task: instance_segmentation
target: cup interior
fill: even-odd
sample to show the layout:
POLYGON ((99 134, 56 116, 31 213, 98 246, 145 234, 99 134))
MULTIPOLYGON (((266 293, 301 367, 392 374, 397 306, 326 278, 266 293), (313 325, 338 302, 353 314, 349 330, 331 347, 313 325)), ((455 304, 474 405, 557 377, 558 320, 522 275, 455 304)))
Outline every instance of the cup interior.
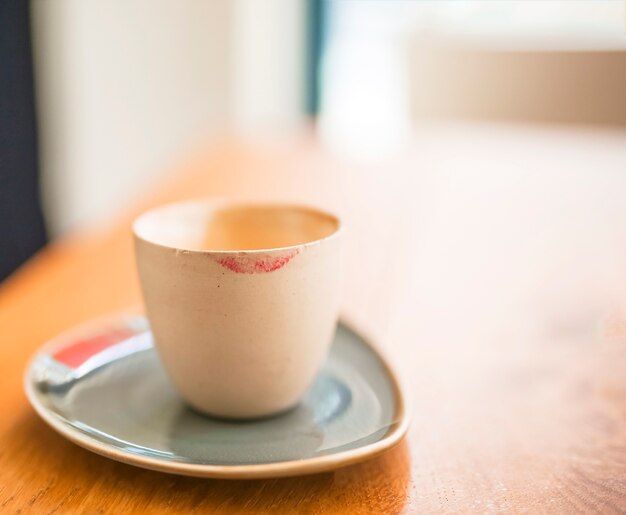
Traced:
POLYGON ((134 234, 142 239, 159 245, 183 250, 206 251, 241 251, 268 250, 301 245, 327 238, 339 230, 340 222, 335 216, 312 208, 297 206, 274 204, 219 205, 208 201, 191 201, 160 207, 149 211, 137 218, 133 226, 134 234))

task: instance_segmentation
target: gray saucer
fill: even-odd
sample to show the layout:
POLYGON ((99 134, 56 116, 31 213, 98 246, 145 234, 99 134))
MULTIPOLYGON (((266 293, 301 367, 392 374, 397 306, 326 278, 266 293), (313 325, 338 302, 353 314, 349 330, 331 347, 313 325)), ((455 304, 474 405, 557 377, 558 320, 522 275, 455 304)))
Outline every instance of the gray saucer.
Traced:
POLYGON ((248 422, 235 422, 213 419, 197 413, 186 406, 171 386, 153 348, 147 324, 142 317, 120 317, 106 322, 98 322, 60 338, 48 345, 33 359, 26 373, 26 391, 32 405, 42 418, 57 431, 81 446, 111 458, 138 466, 169 472, 196 476, 244 478, 285 476, 325 471, 370 457, 397 443, 404 433, 408 423, 398 382, 384 360, 363 338, 344 324, 339 324, 330 355, 315 383, 298 406, 287 413, 271 418, 248 422))

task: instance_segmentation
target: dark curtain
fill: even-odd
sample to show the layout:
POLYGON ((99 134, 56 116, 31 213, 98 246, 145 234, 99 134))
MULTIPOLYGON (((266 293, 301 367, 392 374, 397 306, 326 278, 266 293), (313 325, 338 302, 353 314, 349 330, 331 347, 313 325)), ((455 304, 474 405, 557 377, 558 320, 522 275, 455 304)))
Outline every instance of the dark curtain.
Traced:
POLYGON ((27 0, 0 0, 0 281, 6 277, 46 242, 46 238, 39 196, 37 143, 29 5, 27 0))

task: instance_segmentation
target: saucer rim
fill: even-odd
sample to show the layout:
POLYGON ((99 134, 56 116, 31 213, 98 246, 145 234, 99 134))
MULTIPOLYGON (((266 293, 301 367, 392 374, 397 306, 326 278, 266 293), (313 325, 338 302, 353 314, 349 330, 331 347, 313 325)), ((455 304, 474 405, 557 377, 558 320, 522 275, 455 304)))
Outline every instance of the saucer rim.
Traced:
MULTIPOLYGON (((367 345, 384 367, 386 373, 390 380, 396 402, 394 422, 386 434, 378 441, 355 448, 325 455, 302 459, 269 463, 260 463, 229 465, 221 465, 169 462, 157 458, 142 456, 107 445, 77 431, 58 415, 44 406, 37 397, 32 379, 32 366, 40 352, 49 347, 50 341, 42 347, 28 363, 24 380, 24 389, 29 402, 41 419, 59 434, 81 447, 102 456, 122 463, 160 472, 187 476, 217 479, 253 479, 274 478, 306 475, 327 472, 375 457, 397 445, 405 435, 409 426, 410 419, 402 382, 392 367, 388 358, 368 335, 357 329, 343 314, 337 323, 357 335, 363 344, 367 345)), ((85 325, 96 325, 104 317, 85 325)), ((105 317, 111 321, 115 317, 105 317)))

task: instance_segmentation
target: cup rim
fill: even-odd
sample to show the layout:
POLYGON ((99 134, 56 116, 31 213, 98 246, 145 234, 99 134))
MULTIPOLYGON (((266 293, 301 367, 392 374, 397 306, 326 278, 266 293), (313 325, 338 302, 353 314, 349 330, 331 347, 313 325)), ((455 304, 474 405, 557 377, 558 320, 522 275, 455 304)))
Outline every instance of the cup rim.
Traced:
POLYGON ((218 198, 204 198, 200 197, 161 204, 146 210, 134 218, 131 227, 135 239, 160 248, 194 254, 263 254, 307 248, 338 237, 344 230, 342 219, 335 213, 326 209, 304 203, 293 202, 254 200, 234 200, 218 198), (155 213, 162 210, 190 204, 200 204, 226 208, 276 208, 306 211, 331 218, 336 224, 335 229, 329 234, 321 238, 294 245, 256 249, 194 249, 181 246, 176 246, 164 244, 145 237, 140 234, 138 227, 142 220, 155 213))

